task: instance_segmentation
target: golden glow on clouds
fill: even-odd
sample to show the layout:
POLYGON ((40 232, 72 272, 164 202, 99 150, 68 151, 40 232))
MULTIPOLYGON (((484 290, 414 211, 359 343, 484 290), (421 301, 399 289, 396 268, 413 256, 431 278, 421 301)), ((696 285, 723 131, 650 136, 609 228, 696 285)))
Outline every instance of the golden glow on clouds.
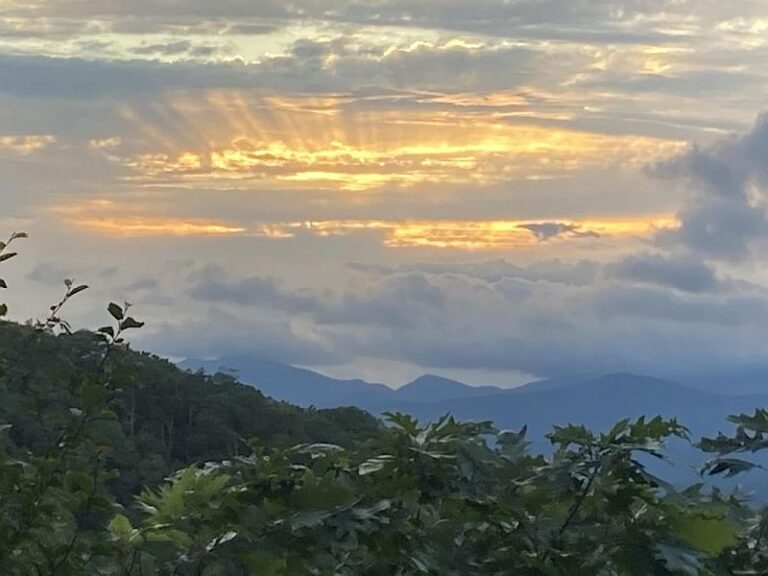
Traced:
POLYGON ((72 205, 56 207, 53 212, 62 217, 69 223, 86 232, 108 236, 121 237, 152 236, 222 236, 242 234, 246 232, 246 228, 222 222, 195 218, 187 219, 156 216, 148 216, 136 214, 136 210, 126 209, 112 202, 103 200, 90 202, 80 205, 72 205))
POLYGON ((393 248, 423 248, 465 250, 489 250, 523 248, 539 244, 543 241, 532 229, 543 226, 557 227, 543 240, 552 241, 567 241, 583 239, 604 240, 647 236, 657 230, 677 226, 676 220, 670 215, 651 215, 640 217, 572 220, 568 219, 554 219, 550 221, 497 220, 311 220, 304 221, 259 223, 249 226, 239 223, 191 218, 141 215, 142 206, 126 207, 107 200, 56 207, 53 212, 81 230, 93 234, 122 237, 149 236, 249 236, 280 240, 300 237, 340 237, 366 233, 380 237, 383 245, 393 248))
POLYGON ((55 137, 48 135, 16 135, 0 134, 0 153, 7 152, 16 155, 26 156, 39 151, 55 142, 55 137))
MULTIPOLYGON (((413 109, 351 110, 345 97, 267 97, 253 100, 238 92, 212 93, 207 101, 178 100, 164 104, 160 113, 147 114, 135 109, 126 110, 126 117, 137 125, 143 137, 132 143, 110 139, 92 143, 93 148, 134 171, 133 180, 166 184, 192 182, 214 186, 227 181, 243 181, 278 187, 363 191, 386 187, 411 187, 421 184, 491 184, 510 180, 556 178, 581 170, 621 166, 639 166, 682 149, 684 143, 645 136, 600 134, 513 120, 502 114, 413 109), (174 118, 174 125, 164 126, 156 117, 174 118)), ((503 93, 485 98, 508 101, 513 96, 503 93)), ((455 98, 471 100, 480 96, 462 95, 455 98)))
MULTIPOLYGON (((527 227, 547 224, 539 221, 493 220, 428 220, 400 221, 378 220, 340 220, 336 221, 309 221, 300 223, 272 224, 265 228, 256 228, 252 234, 273 238, 283 238, 296 236, 301 232, 323 237, 347 235, 362 232, 375 232, 382 235, 384 245, 395 248, 413 248, 420 247, 461 250, 488 250, 520 248, 540 243, 535 234, 527 227)), ((661 228, 673 227, 678 223, 673 217, 664 215, 642 217, 576 221, 570 220, 552 220, 558 225, 563 225, 563 231, 552 236, 551 240, 570 240, 586 238, 604 239, 646 236, 661 228)))

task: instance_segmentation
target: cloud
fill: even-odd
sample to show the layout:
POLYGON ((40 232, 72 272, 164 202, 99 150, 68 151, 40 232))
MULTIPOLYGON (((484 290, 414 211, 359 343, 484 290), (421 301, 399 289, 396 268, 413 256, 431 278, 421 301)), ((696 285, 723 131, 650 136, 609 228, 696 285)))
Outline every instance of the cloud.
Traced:
POLYGON ((420 274, 410 273, 396 275, 358 290, 353 287, 340 292, 327 291, 320 293, 307 289, 289 289, 273 278, 257 276, 234 278, 220 267, 208 266, 189 275, 187 292, 193 299, 205 302, 262 308, 308 318, 319 326, 370 325, 397 327, 411 326, 420 319, 419 309, 441 310, 444 305, 444 297, 441 291, 430 283, 420 274))
POLYGON ((72 277, 73 270, 65 268, 54 263, 48 262, 43 262, 35 266, 32 271, 27 274, 26 278, 31 281, 49 285, 63 286, 64 280, 72 277))
POLYGON ((442 263, 422 263, 393 266, 352 263, 347 267, 360 273, 384 276, 402 273, 418 272, 431 275, 442 275, 446 274, 461 275, 494 283, 509 278, 517 278, 534 282, 544 281, 575 286, 593 285, 604 266, 600 262, 589 260, 581 260, 574 262, 567 262, 556 259, 536 262, 523 266, 501 259, 469 263, 446 264, 442 263))
POLYGON ((287 290, 274 278, 253 276, 236 279, 231 279, 223 268, 211 265, 190 274, 189 279, 189 295, 198 300, 214 302, 226 302, 248 306, 263 306, 275 308, 291 313, 303 313, 315 311, 320 304, 312 294, 303 294, 287 290))
POLYGON ((724 287, 713 267, 696 259, 690 255, 674 255, 641 253, 629 256, 607 267, 607 273, 611 276, 620 280, 668 287, 687 292, 697 293, 718 291, 724 287))
POLYGON ((768 179, 768 116, 760 115, 751 131, 744 135, 727 139, 708 147, 693 146, 684 154, 656 166, 652 172, 664 178, 681 181, 694 187, 693 197, 686 208, 679 212, 680 225, 677 229, 661 231, 659 238, 664 245, 677 245, 714 259, 738 261, 748 258, 753 241, 768 238, 768 217, 766 210, 768 179))
MULTIPOLYGON (((768 300, 762 288, 723 276, 706 264, 671 255, 639 254, 606 263, 549 261, 522 267, 502 260, 463 264, 424 264, 396 266, 352 266, 359 275, 339 290, 294 289, 276 281, 259 277, 242 277, 221 271, 190 275, 189 292, 196 300, 227 309, 242 320, 261 311, 281 312, 311 332, 342 365, 363 357, 452 370, 522 371, 543 376, 597 373, 624 370, 680 377, 709 368, 721 370, 744 363, 768 368, 768 356, 753 340, 768 320, 768 300)), ((242 338, 232 333, 235 343, 242 338)))
MULTIPOLYGON (((122 0, 105 4, 96 0, 40 5, 44 15, 76 20, 100 16, 103 20, 138 19, 149 25, 158 20, 178 24, 190 20, 229 20, 255 24, 274 21, 291 22, 311 20, 352 24, 442 29, 468 33, 480 33, 508 37, 513 29, 516 37, 537 37, 564 40, 602 41, 616 43, 635 41, 656 42, 672 37, 652 18, 661 11, 671 20, 685 18, 691 10, 687 2, 643 2, 574 0, 565 4, 555 0, 524 1, 511 3, 503 0, 489 0, 481 4, 469 5, 457 0, 440 0, 428 2, 413 0, 386 0, 374 3, 357 0, 305 0, 289 3, 272 0, 265 0, 255 3, 238 0, 199 0, 184 3, 142 0, 136 1, 122 0)), ((11 15, 36 14, 35 7, 10 11, 11 15)), ((698 14, 706 14, 710 10, 699 10, 698 14)))
POLYGON ((593 231, 582 231, 580 225, 554 222, 545 222, 543 223, 535 223, 518 226, 521 228, 528 230, 540 241, 546 241, 562 237, 588 237, 599 238, 601 235, 593 231))
POLYGON ((210 45, 197 45, 188 40, 177 40, 165 43, 149 44, 145 44, 131 49, 131 53, 142 56, 169 57, 168 56, 207 59, 221 53, 227 54, 230 51, 225 47, 210 45))
POLYGON ((8 154, 20 156, 28 156, 34 154, 55 143, 55 137, 51 135, 32 135, 0 134, 0 155, 4 154, 8 154))

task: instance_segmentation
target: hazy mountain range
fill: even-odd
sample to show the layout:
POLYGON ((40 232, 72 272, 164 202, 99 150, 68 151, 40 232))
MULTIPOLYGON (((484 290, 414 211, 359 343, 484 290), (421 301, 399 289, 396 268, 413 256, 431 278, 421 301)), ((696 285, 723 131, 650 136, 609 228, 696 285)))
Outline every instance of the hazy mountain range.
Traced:
MULTIPOLYGON (((377 414, 387 411, 403 411, 424 420, 432 420, 448 412, 462 420, 491 420, 501 429, 518 429, 526 425, 535 449, 546 451, 548 444, 543 436, 555 426, 570 423, 583 424, 595 430, 605 430, 622 418, 659 415, 676 418, 690 429, 692 441, 731 429, 726 417, 732 414, 751 412, 758 407, 768 407, 768 394, 726 394, 651 377, 621 373, 583 380, 579 378, 537 381, 511 390, 491 386, 475 387, 433 375, 425 375, 398 389, 359 380, 337 380, 312 371, 274 362, 242 357, 228 357, 212 361, 188 360, 180 364, 185 369, 232 373, 243 382, 259 389, 266 395, 298 405, 322 408, 353 405, 377 414)), ((661 471, 669 480, 688 483, 699 481, 698 470, 707 457, 680 440, 669 445, 670 458, 676 466, 661 471)), ((761 475, 752 475, 742 479, 747 487, 763 494, 761 475)), ((653 464, 657 471, 667 465, 653 464)))
POLYGON ((552 426, 573 422, 599 429, 610 425, 621 418, 660 414, 677 418, 698 434, 711 434, 729 426, 726 419, 729 414, 750 411, 759 406, 768 406, 768 394, 725 394, 651 377, 628 374, 613 374, 585 380, 578 379, 544 380, 513 389, 506 389, 490 386, 477 387, 432 375, 425 375, 396 390, 383 385, 359 380, 338 380, 312 371, 274 362, 234 356, 211 361, 188 360, 180 364, 182 368, 210 372, 231 372, 242 381, 259 389, 268 396, 302 406, 315 406, 320 408, 354 405, 376 413, 398 410, 410 413, 424 419, 431 419, 449 412, 462 419, 492 420, 501 428, 517 428, 526 424, 534 434, 547 432, 552 426))

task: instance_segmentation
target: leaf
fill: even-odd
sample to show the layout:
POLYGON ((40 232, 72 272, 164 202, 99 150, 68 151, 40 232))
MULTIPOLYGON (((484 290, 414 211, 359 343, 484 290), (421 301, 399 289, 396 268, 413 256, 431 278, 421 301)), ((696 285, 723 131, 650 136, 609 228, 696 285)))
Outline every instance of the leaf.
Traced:
POLYGON ((99 328, 97 332, 103 334, 107 335, 111 337, 114 337, 115 333, 114 332, 114 328, 110 326, 107 326, 99 328))
POLYGON ((8 286, 7 285, 6 281, 2 279, 0 279, 0 288, 7 289, 8 286))
POLYGON ((86 285, 80 285, 69 291, 68 296, 72 297, 88 289, 90 287, 86 285))
POLYGON ((6 316, 8 312, 8 308, 6 304, 0 304, 0 317, 6 316))
POLYGON ((374 458, 368 460, 359 466, 358 472, 360 476, 364 476, 376 473, 382 470, 389 464, 396 459, 392 456, 385 455, 374 458))
POLYGON ((330 510, 320 510, 316 511, 303 512, 293 515, 291 521, 292 530, 299 530, 305 528, 316 528, 322 525, 326 520, 334 515, 334 511, 330 510))
POLYGON ((127 543, 130 541, 133 531, 133 527, 129 519, 123 515, 118 514, 112 518, 108 525, 108 529, 109 531, 115 539, 123 543, 127 543))
POLYGON ((145 324, 142 322, 140 322, 131 317, 129 317, 122 321, 120 325, 120 329, 123 330, 142 328, 145 324))
POLYGON ((743 460, 732 458, 723 458, 714 460, 709 463, 705 466, 704 470, 708 475, 713 476, 726 473, 726 479, 738 475, 760 467, 759 465, 743 460))
POLYGON ((121 321, 124 319, 124 313, 122 307, 115 303, 110 303, 108 307, 108 311, 112 317, 116 320, 121 321))
POLYGON ((730 416, 727 420, 742 427, 754 431, 768 433, 768 412, 764 409, 756 409, 753 415, 742 414, 735 416, 730 416))
POLYGON ((737 541, 736 527, 727 518, 714 516, 710 517, 702 514, 683 518, 676 519, 672 522, 678 534, 683 541, 693 548, 715 556, 721 553, 725 548, 735 545, 737 541))
POLYGON ((0 262, 2 262, 8 260, 17 256, 18 254, 15 252, 11 252, 9 253, 4 253, 0 254, 0 262))
POLYGON ((298 454, 306 454, 316 458, 322 456, 341 453, 346 451, 343 447, 334 444, 324 443, 317 443, 315 444, 295 446, 292 451, 298 454))
POLYGON ((213 550, 234 539, 238 536, 238 533, 234 531, 228 531, 220 536, 211 540, 206 547, 206 552, 212 552, 213 550))

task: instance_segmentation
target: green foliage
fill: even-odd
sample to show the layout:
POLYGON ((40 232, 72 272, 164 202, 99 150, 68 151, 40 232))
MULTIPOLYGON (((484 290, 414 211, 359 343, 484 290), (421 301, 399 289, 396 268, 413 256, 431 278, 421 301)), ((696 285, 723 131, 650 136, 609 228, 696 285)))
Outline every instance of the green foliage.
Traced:
MULTIPOLYGON (((67 302, 88 288, 67 279, 65 295, 44 320, 25 326, 0 321, 0 573, 4 576, 497 576, 639 576, 768 574, 768 514, 748 506, 737 494, 727 496, 695 486, 680 492, 647 470, 645 462, 665 458, 664 445, 668 439, 687 439, 687 430, 675 421, 658 418, 620 421, 608 432, 596 433, 577 425, 558 427, 549 435, 551 456, 531 455, 525 431, 498 431, 489 423, 459 422, 448 416, 424 425, 404 414, 388 414, 386 426, 357 409, 303 410, 271 400, 228 377, 186 373, 158 358, 130 350, 125 334, 144 325, 130 315, 131 304, 109 304, 110 323, 94 333, 73 330, 61 313, 67 302)), ((701 440, 700 448, 714 456, 702 473, 735 475, 758 467, 748 457, 767 447, 768 412, 759 409, 753 416, 734 416, 735 435, 701 440)), ((23 233, 0 245, 0 263, 15 256, 5 249, 23 233)))

